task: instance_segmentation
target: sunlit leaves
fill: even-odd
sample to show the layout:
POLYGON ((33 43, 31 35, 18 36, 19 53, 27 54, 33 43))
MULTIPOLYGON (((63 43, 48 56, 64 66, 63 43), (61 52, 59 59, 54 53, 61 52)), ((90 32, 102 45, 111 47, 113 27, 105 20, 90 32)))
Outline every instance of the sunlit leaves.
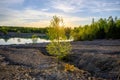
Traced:
POLYGON ((116 16, 114 20, 111 15, 108 19, 106 19, 100 18, 98 21, 94 22, 94 18, 91 25, 86 25, 82 27, 74 28, 73 33, 72 31, 72 35, 74 39, 75 40, 86 40, 101 39, 120 39, 120 18, 119 20, 116 16))
POLYGON ((70 52, 71 48, 71 44, 70 43, 65 41, 67 38, 65 32, 65 30, 64 25, 60 25, 60 24, 64 24, 63 21, 64 20, 56 16, 55 15, 51 21, 50 26, 48 29, 47 34, 49 38, 51 41, 47 46, 47 48, 46 48, 49 54, 50 52, 50 54, 55 56, 59 59, 62 59, 64 57, 70 52))

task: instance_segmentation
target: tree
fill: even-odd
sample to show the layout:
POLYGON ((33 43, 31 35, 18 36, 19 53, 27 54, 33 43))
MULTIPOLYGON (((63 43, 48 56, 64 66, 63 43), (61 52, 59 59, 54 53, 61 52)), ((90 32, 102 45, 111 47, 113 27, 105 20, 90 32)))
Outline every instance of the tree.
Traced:
POLYGON ((90 25, 85 25, 81 27, 81 26, 77 28, 74 28, 74 30, 72 30, 72 35, 75 41, 76 40, 86 40, 101 39, 120 39, 120 19, 116 17, 113 19, 111 15, 108 19, 104 18, 106 19, 100 18, 97 22, 96 20, 95 22, 93 17, 92 22, 90 25))
POLYGON ((2 34, 6 34, 4 35, 8 34, 8 32, 7 28, 3 26, 0 31, 4 33, 2 34))
POLYGON ((115 31, 114 33, 115 29, 115 23, 111 15, 108 19, 108 28, 109 26, 108 32, 108 36, 106 37, 110 38, 114 38, 115 34, 114 35, 115 31))
POLYGON ((67 56, 71 49, 71 44, 69 42, 63 41, 67 39, 65 34, 65 30, 64 26, 63 19, 56 16, 53 16, 53 18, 50 23, 50 25, 48 29, 47 34, 49 38, 51 41, 47 46, 47 48, 46 48, 49 54, 50 54, 57 57, 58 60, 63 58, 63 57, 67 56))
POLYGON ((65 27, 65 34, 68 40, 69 39, 71 38, 71 34, 72 30, 71 27, 67 27, 66 29, 65 27))
POLYGON ((32 35, 32 40, 33 44, 36 43, 37 43, 38 38, 39 37, 35 34, 32 35))

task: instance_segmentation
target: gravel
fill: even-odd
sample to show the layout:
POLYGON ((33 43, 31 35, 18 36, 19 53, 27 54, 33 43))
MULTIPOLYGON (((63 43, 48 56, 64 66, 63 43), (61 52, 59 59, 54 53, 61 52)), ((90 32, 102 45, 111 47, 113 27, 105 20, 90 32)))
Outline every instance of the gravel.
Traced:
POLYGON ((118 79, 119 80, 120 68, 120 40, 96 40, 94 41, 83 41, 71 42, 72 46, 72 50, 70 54, 64 60, 60 62, 62 69, 57 69, 58 64, 57 66, 56 58, 52 56, 48 55, 48 54, 45 48, 48 43, 29 44, 21 45, 12 45, 0 46, 0 80, 26 80, 24 79, 31 80, 116 80, 118 79), (75 65, 75 71, 73 72, 66 72, 64 71, 64 67, 65 63, 67 63, 75 65))

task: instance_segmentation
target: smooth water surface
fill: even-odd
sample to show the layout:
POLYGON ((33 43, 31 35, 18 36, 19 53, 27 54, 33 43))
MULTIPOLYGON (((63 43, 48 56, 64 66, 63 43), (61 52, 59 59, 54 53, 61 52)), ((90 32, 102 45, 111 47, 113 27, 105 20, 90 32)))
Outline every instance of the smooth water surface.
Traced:
POLYGON ((36 43, 41 43, 48 42, 50 41, 46 39, 36 38, 35 39, 29 38, 15 38, 3 39, 4 38, 0 39, 0 45, 4 45, 17 44, 23 44, 36 43))

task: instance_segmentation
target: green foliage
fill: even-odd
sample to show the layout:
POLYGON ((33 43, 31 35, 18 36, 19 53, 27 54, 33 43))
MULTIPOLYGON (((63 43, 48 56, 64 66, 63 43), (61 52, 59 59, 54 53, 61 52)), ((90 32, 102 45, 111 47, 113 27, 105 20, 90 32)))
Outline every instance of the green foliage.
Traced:
POLYGON ((5 27, 1 27, 0 32, 5 33, 3 34, 7 34, 8 33, 8 29, 5 27))
POLYGON ((60 39, 65 40, 66 38, 65 34, 64 25, 60 26, 60 23, 63 24, 63 20, 56 16, 53 16, 53 20, 52 18, 50 26, 48 29, 47 35, 48 35, 50 40, 58 40, 59 42, 60 39))
POLYGON ((18 31, 17 30, 17 34, 20 34, 22 32, 18 31))
POLYGON ((33 43, 36 43, 38 39, 38 37, 35 33, 34 35, 33 33, 32 38, 33 43))
POLYGON ((5 26, 0 26, 0 31, 3 32, 5 31, 3 30, 7 30, 7 32, 15 32, 20 33, 18 32, 25 33, 46 33, 47 29, 48 28, 39 28, 25 27, 19 27, 5 26))
POLYGON ((51 41, 51 43, 47 45, 47 50, 51 55, 56 56, 57 56, 58 59, 62 59, 66 56, 67 56, 71 49, 71 46, 69 42, 62 42, 58 43, 53 41, 52 43, 51 41))
POLYGON ((50 28, 49 26, 47 34, 49 38, 51 41, 52 42, 47 45, 47 50, 50 54, 55 56, 59 59, 61 59, 67 55, 70 51, 71 50, 71 46, 69 42, 65 42, 64 40, 66 40, 65 29, 64 30, 64 25, 60 25, 60 23, 63 24, 63 20, 60 18, 56 16, 55 15, 51 21, 50 28))
POLYGON ((65 34, 68 40, 69 39, 71 38, 71 34, 72 30, 71 27, 66 27, 65 30, 65 34))
POLYGON ((32 35, 33 40, 34 38, 38 38, 39 37, 35 34, 32 35))
POLYGON ((82 27, 81 26, 77 28, 74 28, 73 32, 72 30, 72 35, 75 41, 76 40, 86 40, 101 39, 120 39, 120 19, 117 18, 117 16, 114 20, 111 15, 108 19, 105 19, 101 18, 97 21, 95 23, 93 18, 93 20, 91 24, 92 25, 86 25, 82 27))

